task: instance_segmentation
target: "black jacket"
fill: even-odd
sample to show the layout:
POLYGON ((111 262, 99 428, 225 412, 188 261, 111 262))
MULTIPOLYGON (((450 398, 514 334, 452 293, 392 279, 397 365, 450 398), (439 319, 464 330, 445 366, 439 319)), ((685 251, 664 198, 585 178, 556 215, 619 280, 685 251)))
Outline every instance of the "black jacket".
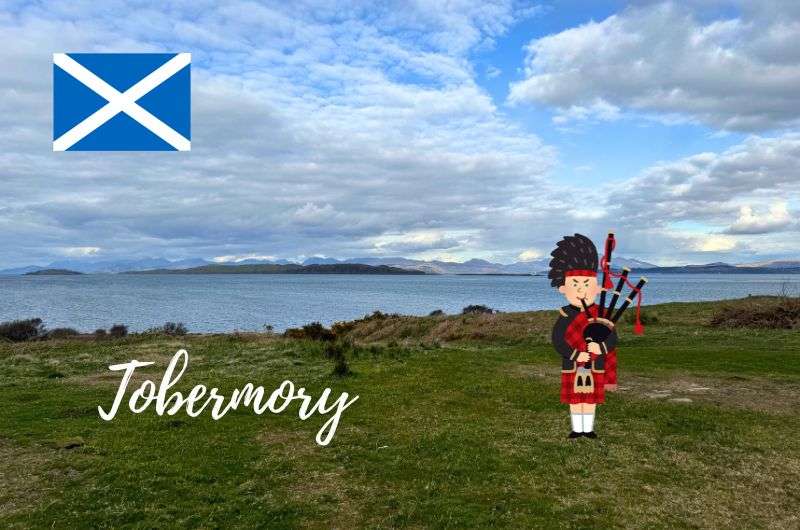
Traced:
MULTIPOLYGON (((560 315, 553 328, 552 335, 552 343, 555 349, 562 358, 562 372, 572 372, 576 370, 576 359, 580 351, 571 347, 567 341, 566 336, 569 327, 573 321, 582 311, 582 309, 572 305, 563 306, 559 311, 560 315)), ((606 340, 600 344, 601 351, 605 354, 615 349, 617 342, 617 335, 616 330, 613 330, 606 340)), ((605 364, 605 355, 592 356, 593 358, 591 367, 593 371, 603 372, 605 364)))

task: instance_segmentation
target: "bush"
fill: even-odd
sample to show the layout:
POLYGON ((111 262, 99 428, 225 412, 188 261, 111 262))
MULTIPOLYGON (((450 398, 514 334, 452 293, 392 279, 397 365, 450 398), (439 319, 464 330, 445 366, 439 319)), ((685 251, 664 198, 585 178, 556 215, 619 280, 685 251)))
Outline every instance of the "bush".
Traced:
POLYGON ((93 332, 96 339, 103 339, 107 337, 107 332, 104 328, 99 328, 93 332))
MULTIPOLYGON (((658 315, 655 312, 642 310, 640 313, 640 320, 643 325, 649 325, 658 323, 659 321, 658 315)), ((628 309, 623 319, 623 321, 630 324, 634 324, 636 321, 636 315, 635 308, 628 309)))
POLYGON ((79 332, 72 328, 55 328, 55 329, 48 331, 46 337, 49 339, 60 339, 78 336, 79 332))
POLYGON ((20 342, 39 339, 45 335, 46 331, 41 319, 37 318, 5 322, 0 325, 0 338, 4 338, 13 342, 20 342))
POLYGON ((800 329, 800 298, 794 297, 782 297, 768 302, 752 302, 747 305, 724 306, 711 318, 710 325, 714 327, 727 328, 738 328, 742 327, 751 328, 776 329, 800 329))
POLYGON ((288 338, 313 340, 327 342, 333 341, 336 339, 336 335, 332 330, 325 328, 320 322, 313 322, 313 323, 305 325, 301 328, 290 328, 285 331, 284 336, 288 338))
POLYGON ((182 336, 187 334, 188 330, 183 323, 166 322, 163 326, 148 329, 145 333, 157 334, 161 334, 171 336, 182 336))
POLYGON ((428 316, 434 317, 437 316, 441 316, 445 315, 445 312, 441 309, 437 309, 435 310, 430 312, 428 316))
POLYGON ((343 340, 338 340, 327 344, 323 352, 326 358, 333 360, 334 364, 332 374, 339 377, 350 375, 352 373, 349 367, 346 354, 349 352, 352 353, 354 348, 352 342, 343 340))
POLYGON ((170 322, 166 322, 163 327, 163 332, 168 335, 177 336, 182 336, 187 334, 188 330, 184 324, 180 322, 176 323, 170 322))
POLYGON ((336 337, 343 337, 347 335, 356 327, 357 321, 343 321, 341 322, 336 322, 331 326, 331 330, 336 337))
POLYGON ((466 315, 469 314, 494 314, 495 310, 484 305, 470 305, 462 309, 462 314, 466 315))
POLYGON ((121 324, 114 324, 108 331, 108 335, 113 338, 122 338, 128 335, 128 326, 121 324))

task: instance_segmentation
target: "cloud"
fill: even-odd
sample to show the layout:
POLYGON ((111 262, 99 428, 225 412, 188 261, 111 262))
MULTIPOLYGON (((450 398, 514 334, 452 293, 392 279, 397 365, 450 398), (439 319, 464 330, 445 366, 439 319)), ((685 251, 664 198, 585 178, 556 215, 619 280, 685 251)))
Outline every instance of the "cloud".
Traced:
POLYGON ((378 237, 374 242, 374 249, 381 254, 417 254, 432 251, 447 250, 462 246, 469 237, 469 233, 454 234, 446 233, 436 230, 422 230, 401 234, 389 234, 378 237))
POLYGON ((519 261, 524 262, 532 261, 541 258, 544 254, 540 251, 536 249, 526 249, 520 253, 517 257, 519 261))
POLYGON ((777 202, 769 207, 768 211, 761 215, 757 214, 751 206, 741 206, 738 219, 725 231, 728 234, 763 234, 782 230, 790 226, 793 222, 792 217, 789 212, 786 202, 777 202))
POLYGON ((393 251, 444 248, 463 255, 483 250, 484 235, 468 238, 444 236, 436 241, 382 241, 381 237, 435 230, 442 234, 485 233, 501 230, 512 211, 539 209, 548 202, 547 173, 557 164, 557 151, 505 117, 478 83, 467 55, 503 34, 517 19, 518 5, 511 2, 461 2, 442 4, 425 3, 372 6, 355 2, 334 8, 324 3, 141 4, 133 13, 121 2, 97 4, 54 2, 46 7, 22 4, 0 13, 0 30, 10 44, 0 50, 4 68, 0 74, 0 162, 3 172, 0 242, 4 249, 2 265, 53 260, 67 247, 97 246, 107 258, 157 256, 170 258, 259 255, 282 256, 321 254, 343 257, 393 251), (158 51, 166 49, 193 52, 193 151, 182 156, 171 153, 51 153, 50 141, 51 55, 54 51, 158 51))
MULTIPOLYGON (((65 249, 98 249, 106 259, 155 256, 170 258, 215 257, 223 261, 259 257, 403 255, 457 259, 479 257, 509 262, 542 248, 545 254, 560 235, 582 232, 600 242, 608 229, 617 230, 621 254, 666 262, 711 259, 733 253, 780 251, 789 255, 800 249, 779 234, 772 205, 783 202, 790 213, 800 197, 800 135, 789 132, 750 137, 727 149, 653 164, 633 178, 605 185, 597 181, 567 188, 553 175, 562 165, 557 150, 507 116, 475 79, 484 74, 470 58, 494 44, 527 11, 513 2, 387 3, 378 8, 355 2, 332 6, 325 3, 142 3, 134 13, 119 1, 98 4, 57 2, 0 8, 0 30, 9 44, 0 50, 0 141, 3 186, 0 192, 0 266, 46 263, 64 255, 65 249), (191 51, 194 57, 192 153, 55 153, 50 152, 52 51, 191 51), (765 233, 740 232, 758 224, 741 214, 748 205, 753 217, 773 220, 765 233), (705 237, 725 237, 736 246, 703 243, 705 237)), ((692 71, 699 80, 668 77, 651 83, 690 83, 710 104, 702 113, 676 107, 663 108, 641 96, 640 74, 616 69, 620 89, 601 76, 602 62, 573 85, 559 77, 587 61, 586 45, 604 62, 634 30, 648 35, 667 22, 691 22, 689 29, 675 29, 678 36, 710 26, 677 8, 661 6, 646 15, 639 9, 626 10, 615 18, 562 32, 572 51, 542 39, 542 72, 536 101, 555 107, 564 124, 621 119, 638 112, 726 122, 734 112, 789 123, 796 108, 776 119, 762 107, 794 99, 769 74, 756 87, 743 84, 741 71, 732 76, 733 89, 750 93, 746 102, 736 93, 731 104, 716 83, 702 81, 709 73, 702 63, 692 71), (611 38, 602 46, 585 36, 593 30, 611 38)), ((739 15, 740 38, 724 41, 718 52, 756 58, 790 86, 796 57, 773 18, 760 25, 749 24, 767 11, 752 9, 739 15)), ((669 43, 641 40, 642 67, 668 53, 669 43)), ((700 50, 726 28, 705 31, 696 46, 700 50)), ((796 12, 786 12, 784 32, 792 33, 796 12)), ((655 80, 662 72, 651 68, 655 80)))
POLYGON ((698 238, 697 238, 694 244, 694 249, 701 252, 722 252, 729 251, 736 248, 736 242, 732 237, 721 235, 710 235, 698 238))
MULTIPOLYGON (((567 234, 574 231, 589 235, 597 243, 608 229, 618 234, 617 255, 637 257, 662 264, 675 264, 714 261, 740 262, 762 255, 795 257, 800 251, 796 238, 786 237, 786 231, 794 229, 792 207, 800 197, 800 133, 787 133, 773 137, 752 136, 720 152, 704 152, 674 160, 660 162, 645 168, 635 177, 608 183, 570 189, 560 201, 561 211, 554 214, 551 207, 542 212, 554 216, 551 220, 520 213, 508 236, 492 233, 487 237, 510 243, 518 237, 516 223, 552 234, 567 234), (570 200, 579 192, 579 200, 570 200)), ((548 242, 537 243, 537 247, 547 248, 548 242)))
POLYGON ((534 40, 528 45, 524 79, 510 86, 509 102, 520 104, 531 103, 556 108, 556 120, 587 119, 596 115, 590 109, 599 101, 613 109, 620 108, 670 121, 697 121, 722 129, 744 131, 759 131, 796 125, 800 116, 800 53, 796 44, 800 36, 800 14, 795 3, 787 1, 737 3, 740 8, 737 16, 707 20, 691 10, 688 4, 671 2, 633 7, 598 22, 594 21, 534 40))
POLYGON ((800 133, 787 133, 776 137, 752 137, 719 153, 705 152, 673 161, 656 164, 644 170, 637 177, 612 185, 608 195, 620 203, 612 206, 619 218, 629 223, 658 223, 665 225, 673 222, 689 220, 727 227, 741 212, 742 205, 767 209, 777 202, 785 202, 787 197, 800 197, 800 133))
POLYGON ((614 121, 621 117, 620 109, 599 98, 587 105, 571 105, 570 107, 558 110, 557 114, 552 119, 553 123, 560 125, 566 124, 574 121, 578 122, 593 121, 614 121))
POLYGON ((72 257, 81 257, 94 256, 98 255, 102 250, 98 247, 68 247, 61 249, 61 253, 65 256, 72 257))

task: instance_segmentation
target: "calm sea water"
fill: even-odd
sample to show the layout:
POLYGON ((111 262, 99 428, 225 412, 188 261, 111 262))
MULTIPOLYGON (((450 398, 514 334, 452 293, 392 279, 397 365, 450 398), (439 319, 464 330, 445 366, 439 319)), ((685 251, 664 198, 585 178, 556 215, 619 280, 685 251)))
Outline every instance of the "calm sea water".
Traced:
MULTIPOLYGON (((475 276, 274 275, 87 275, 81 276, 0 276, 0 321, 40 316, 48 327, 70 326, 85 332, 119 323, 127 324, 132 331, 140 331, 169 321, 184 322, 192 332, 219 332, 235 330, 261 330, 266 323, 279 330, 315 321, 326 323, 357 318, 376 310, 423 316, 436 309, 455 314, 468 304, 483 304, 502 311, 515 311, 554 308, 564 303, 545 277, 475 276)), ((784 287, 794 294, 800 293, 800 275, 680 275, 654 274, 645 290, 645 304, 673 301, 719 300, 757 294, 778 294, 784 287)))

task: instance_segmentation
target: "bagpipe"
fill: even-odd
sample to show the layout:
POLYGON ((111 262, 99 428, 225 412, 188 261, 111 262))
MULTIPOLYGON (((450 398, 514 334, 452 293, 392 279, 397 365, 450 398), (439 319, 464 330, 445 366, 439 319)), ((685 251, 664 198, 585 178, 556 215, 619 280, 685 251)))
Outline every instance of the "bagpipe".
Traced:
MULTIPOLYGON (((641 312, 642 290, 648 280, 644 276, 635 285, 631 283, 628 277, 631 270, 625 266, 618 275, 611 270, 611 258, 616 242, 613 232, 608 234, 605 244, 604 255, 600 263, 603 274, 602 281, 603 282, 596 316, 590 316, 589 308, 585 300, 580 299, 588 321, 583 331, 583 336, 586 343, 601 343, 606 341, 609 336, 615 329, 617 323, 620 318, 636 298, 636 319, 634 327, 634 334, 641 335, 645 331, 641 321, 641 312), (618 309, 614 310, 626 285, 632 289, 618 309), (605 306, 607 292, 613 293, 607 309, 605 306), (615 288, 612 283, 612 278, 618 278, 615 288)), ((574 393, 592 393, 594 389, 594 378, 587 364, 579 364, 573 385, 574 393)))
POLYGON ((631 270, 625 266, 618 275, 611 270, 612 254, 616 244, 613 231, 607 237, 603 256, 600 263, 603 275, 602 280, 602 288, 596 316, 591 317, 585 300, 581 300, 583 307, 588 319, 588 323, 583 332, 584 339, 587 343, 592 342, 600 343, 605 341, 614 330, 620 318, 636 298, 636 319, 634 327, 634 334, 641 335, 645 331, 641 321, 641 312, 642 290, 647 282, 647 278, 643 277, 634 286, 628 278, 631 270), (615 308, 626 285, 632 289, 621 305, 615 312, 615 308), (605 306, 607 292, 613 293, 607 309, 605 306), (612 283, 612 278, 618 279, 615 289, 612 283))

